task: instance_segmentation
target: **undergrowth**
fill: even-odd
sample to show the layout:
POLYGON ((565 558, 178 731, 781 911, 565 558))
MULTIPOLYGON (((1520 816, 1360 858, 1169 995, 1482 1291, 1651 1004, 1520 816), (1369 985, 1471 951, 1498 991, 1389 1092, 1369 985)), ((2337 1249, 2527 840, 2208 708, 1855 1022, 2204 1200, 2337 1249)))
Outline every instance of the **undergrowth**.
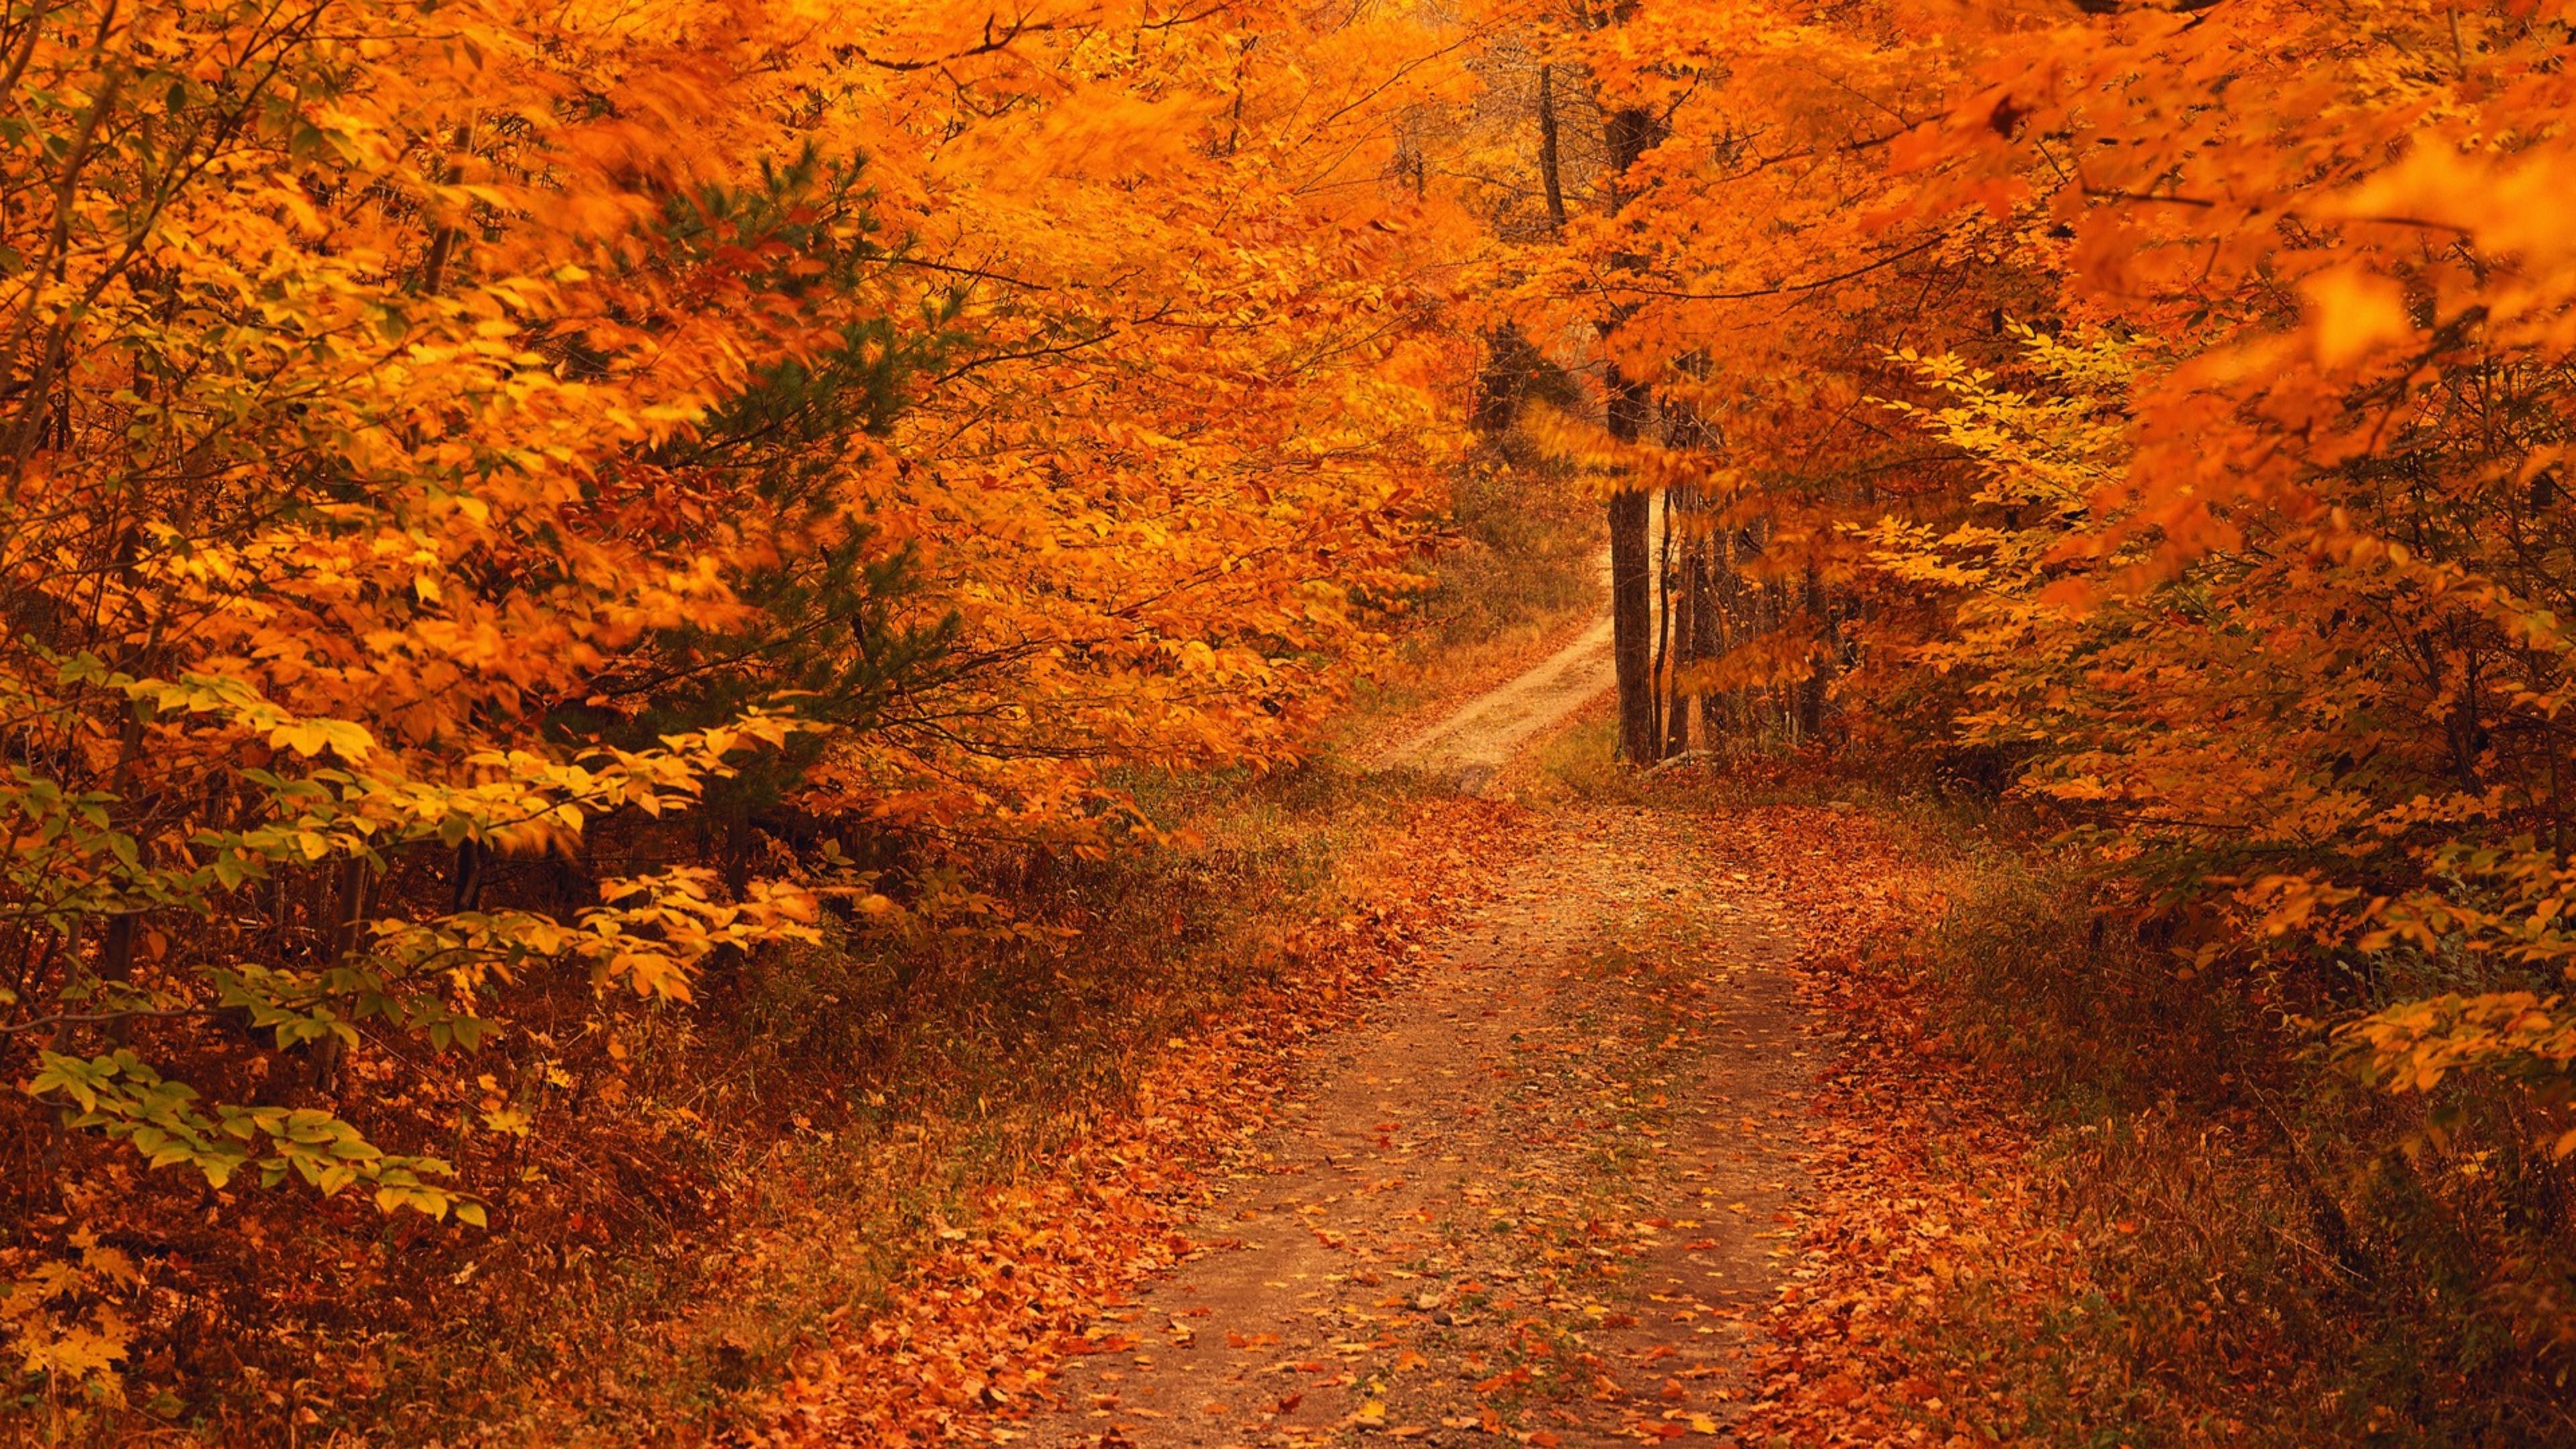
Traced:
POLYGON ((2281 956, 2215 965, 2180 918, 2121 877, 2060 849, 2044 822, 1992 801, 1854 780, 1821 762, 1788 760, 1721 779, 1678 773, 1661 782, 1664 803, 1695 808, 1805 800, 1837 803, 1929 863, 1939 905, 1887 923, 1857 960, 1817 963, 1849 1018, 1821 1024, 1836 1035, 1906 1044, 1895 1054, 1849 1058, 1867 1081, 1920 1102, 1935 1122, 2001 1113, 2008 1150, 1983 1130, 1946 1145, 1937 1125, 1911 1147, 1914 1166, 1973 1202, 2010 1183, 1989 1260, 1908 1305, 1884 1361, 1949 1385, 1950 1403, 1912 1411, 1919 1422, 1998 1442, 2067 1445, 2532 1445, 2576 1442, 2568 1381, 2576 1347, 2576 1175, 2534 1146, 2538 1119, 2489 1108, 2491 1084, 2452 1083, 2433 1095, 2393 1095, 2349 1079, 2326 1050, 2327 1025, 2370 1006, 2281 956))
POLYGON ((686 1257, 630 1251, 528 1297, 517 1321, 477 1323, 434 1350, 410 1405, 382 1404, 374 1417, 455 1432, 474 1422, 508 1442, 688 1440, 735 1423, 750 1392, 779 1378, 796 1352, 867 1316, 980 1187, 1045 1174, 1051 1152, 1100 1115, 1133 1110, 1135 1086, 1160 1053, 1183 1046, 1281 971, 1280 912, 1322 913, 1338 898, 1337 864, 1405 810, 1400 788, 1318 768, 1282 778, 1157 782, 1146 795, 1202 835, 1201 843, 1132 861, 1061 865, 1014 888, 1020 911, 1079 933, 916 940, 865 950, 847 941, 758 963, 690 1045, 703 1056, 721 1031, 740 1106, 769 1130, 743 1122, 726 1175, 739 1201, 686 1257), (665 1261, 704 1265, 686 1276, 658 1266, 665 1261))
POLYGON ((1904 948, 1896 965, 1932 985, 1933 1017, 1983 1078, 2016 1097, 2040 1133, 2034 1167, 2077 1247, 2076 1291, 2041 1305, 1965 1297, 1950 1305, 1935 1337, 1949 1356, 1986 1355, 2013 1366, 2009 1428, 2039 1443, 2508 1444, 2576 1443, 2568 1384, 2576 1249, 2569 1167, 2531 1149, 2530 1124, 2465 1111, 2467 1094, 2395 1097, 2346 1080, 2321 1053, 2318 1021, 2347 1008, 2275 970, 2210 977, 2168 939, 2172 926, 2119 888, 2022 851, 1963 854, 1949 918, 1904 948))
POLYGON ((1560 466, 1538 457, 1495 452, 1481 455, 1455 475, 1446 525, 1447 546, 1428 589, 1408 602, 1389 667, 1362 686, 1351 724, 1363 730, 1390 717, 1410 715, 1463 693, 1497 684, 1527 665, 1551 639, 1598 616, 1607 597, 1601 555, 1607 540, 1603 511, 1560 466))

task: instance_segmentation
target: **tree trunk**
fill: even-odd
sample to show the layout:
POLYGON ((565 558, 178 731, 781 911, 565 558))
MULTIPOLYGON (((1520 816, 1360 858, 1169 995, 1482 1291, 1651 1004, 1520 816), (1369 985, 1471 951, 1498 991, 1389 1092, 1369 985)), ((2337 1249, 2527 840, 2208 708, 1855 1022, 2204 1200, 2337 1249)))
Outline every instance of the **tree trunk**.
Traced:
POLYGON ((1551 68, 1543 63, 1539 68, 1537 109, 1540 138, 1539 163, 1545 199, 1554 234, 1561 236, 1567 224, 1567 213, 1561 183, 1558 121, 1553 101, 1551 68))
MULTIPOLYGON (((335 966, 357 951, 363 942, 370 913, 372 879, 365 857, 352 856, 342 864, 330 933, 324 945, 324 965, 335 966)), ((325 1099, 334 1096, 344 1043, 340 1036, 328 1035, 310 1046, 308 1085, 325 1099)))
POLYGON ((1688 752, 1694 746, 1693 693, 1684 686, 1687 673, 1700 658, 1701 616, 1706 606, 1705 569, 1709 539, 1693 517, 1701 505, 1696 489, 1667 490, 1665 536, 1672 541, 1678 533, 1678 547, 1668 541, 1664 593, 1668 603, 1665 725, 1664 754, 1668 759, 1688 752), (1675 514, 1680 514, 1681 527, 1675 527, 1675 514))
POLYGON ((459 842, 455 855, 451 886, 451 912, 466 912, 478 909, 485 881, 489 851, 473 839, 459 842))
POLYGON ((1673 604, 1674 539, 1672 518, 1673 494, 1668 488, 1655 544, 1654 582, 1657 611, 1657 640, 1652 661, 1655 707, 1654 717, 1659 759, 1675 753, 1670 747, 1674 713, 1666 708, 1673 661, 1674 627, 1673 604))
POLYGON ((1609 504, 1612 563, 1612 603, 1615 661, 1620 720, 1619 757, 1633 764, 1647 764, 1657 759, 1652 658, 1653 616, 1651 582, 1650 497, 1645 491, 1630 489, 1614 494, 1609 504))
MULTIPOLYGON (((1725 651, 1723 583, 1732 576, 1726 536, 1714 527, 1701 538, 1689 584, 1693 592, 1690 658, 1694 664, 1716 659, 1725 651)), ((1695 687, 1692 698, 1698 719, 1697 747, 1711 749, 1718 726, 1718 701, 1710 690, 1695 687)))
MULTIPOLYGON (((1653 587, 1649 497, 1644 489, 1630 488, 1615 494, 1609 506, 1612 559, 1614 646, 1620 714, 1620 755, 1631 764, 1648 764, 1657 758, 1660 741, 1656 718, 1656 684, 1652 671, 1653 587)), ((1611 113, 1607 127, 1610 211, 1615 215, 1627 199, 1623 181, 1633 164, 1660 139, 1652 113, 1630 106, 1611 113)), ((1606 423, 1609 434, 1623 442, 1640 442, 1652 417, 1653 402, 1646 380, 1629 376, 1613 351, 1606 364, 1606 423)), ((1621 306, 1600 326, 1605 346, 1612 343, 1628 309, 1621 306)), ((1634 269, 1638 259, 1616 254, 1612 265, 1622 271, 1634 269)))
POLYGON ((1799 729, 1802 742, 1815 739, 1821 734, 1826 693, 1832 664, 1830 652, 1831 637, 1826 619, 1826 599, 1817 568, 1811 562, 1806 569, 1804 581, 1805 607, 1814 635, 1811 645, 1810 670, 1799 692, 1799 729))
MULTIPOLYGON (((1728 526, 1712 540, 1710 563, 1711 596, 1704 618, 1702 653, 1707 658, 1719 658, 1743 642, 1749 610, 1747 582, 1738 565, 1746 555, 1745 532, 1740 526, 1728 526)), ((1731 735, 1742 735, 1745 725, 1742 690, 1714 691, 1703 695, 1703 715, 1708 735, 1722 730, 1731 735)))

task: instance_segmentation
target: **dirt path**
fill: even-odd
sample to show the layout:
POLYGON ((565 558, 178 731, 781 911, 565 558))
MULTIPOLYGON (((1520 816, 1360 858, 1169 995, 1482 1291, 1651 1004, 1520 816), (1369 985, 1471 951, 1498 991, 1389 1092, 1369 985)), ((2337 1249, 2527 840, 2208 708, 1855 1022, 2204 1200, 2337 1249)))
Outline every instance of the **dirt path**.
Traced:
MULTIPOLYGON (((1538 665, 1389 748, 1371 762, 1376 769, 1412 769, 1444 777, 1464 793, 1479 795, 1520 749, 1562 723, 1616 684, 1613 626, 1606 616, 1538 665)), ((1663 517, 1659 500, 1649 520, 1649 538, 1657 537, 1663 517)), ((1611 558, 1605 548, 1598 564, 1607 594, 1611 558)))
POLYGON ((1414 769, 1447 777, 1464 793, 1479 793, 1522 746, 1560 723, 1615 684, 1612 625, 1603 619, 1544 662, 1386 752, 1374 763, 1381 769, 1414 769))
POLYGON ((1795 1173, 1779 1136, 1800 1076, 1795 1011, 1781 970, 1786 933, 1758 899, 1664 886, 1679 873, 1705 881, 1690 819, 1590 809, 1543 820, 1497 902, 1428 953, 1420 978, 1349 1039, 1293 1119, 1191 1232, 1192 1258, 1099 1326, 1096 1351, 1061 1377, 1062 1410, 1024 1426, 1038 1446, 1331 1444, 1374 1432, 1432 1444, 1492 1443, 1491 1434, 1578 1446, 1721 1430, 1743 1389, 1734 1367, 1743 1315, 1768 1298, 1788 1236, 1776 1222, 1795 1173))
MULTIPOLYGON (((1321 1445, 1387 1438, 1430 1444, 1600 1445, 1723 1434, 1746 1389, 1736 1364, 1746 1321, 1775 1291, 1792 1240, 1784 1207, 1797 1184, 1790 1117, 1807 1073, 1786 966, 1790 937, 1770 903, 1705 849, 1705 822, 1670 813, 1589 807, 1533 818, 1524 853, 1505 863, 1495 902, 1427 950, 1417 977, 1345 1036, 1289 1119, 1192 1228, 1183 1265, 1111 1311, 1058 1381, 1059 1407, 1022 1424, 1014 1438, 1037 1447, 1321 1445)), ((1462 727, 1453 738, 1491 741, 1483 727, 1462 727)))

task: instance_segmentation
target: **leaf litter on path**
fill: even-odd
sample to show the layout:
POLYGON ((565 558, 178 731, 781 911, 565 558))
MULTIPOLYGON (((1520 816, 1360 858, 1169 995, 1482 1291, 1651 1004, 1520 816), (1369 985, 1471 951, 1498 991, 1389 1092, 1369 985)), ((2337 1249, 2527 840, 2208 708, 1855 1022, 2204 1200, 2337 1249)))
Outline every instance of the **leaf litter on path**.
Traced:
POLYGON ((864 1328, 807 1355, 778 1401, 770 1442, 887 1445, 963 1440, 1066 1449, 1397 1442, 1566 1446, 1733 1440, 1739 1427, 1766 1445, 1897 1428, 1917 1383, 1858 1351, 1891 1215, 1911 1211, 1864 1177, 1895 1162, 1834 1062, 1837 1110, 1810 1130, 1811 1093, 1854 985, 1838 968, 1915 890, 1878 834, 1845 812, 1785 807, 1706 812, 1591 806, 1545 812, 1452 799, 1430 806, 1368 866, 1376 901, 1353 914, 1291 926, 1290 975, 1157 1065, 1132 1107, 1114 1104, 1014 1189, 992 1191, 864 1328))
POLYGON ((2030 1292, 2050 1253, 2012 1167, 2026 1143, 1924 1032, 1903 983, 1860 965, 1866 940, 1940 916, 1930 879, 1851 813, 1791 805, 1702 813, 1593 808, 1544 814, 1472 800, 1430 805, 1383 861, 1385 899, 1355 915, 1299 925, 1301 967, 1274 995, 1164 1062, 1133 1111, 1103 1110, 1082 1141, 982 1207, 863 1329, 810 1355, 779 1403, 773 1442, 884 1445, 970 1440, 1046 1449, 1368 1443, 1600 1445, 1680 1441, 1763 1446, 1943 1442, 1965 1427, 1960 1402, 1984 1391, 1912 1359, 1903 1327, 1925 1304, 1974 1280, 2030 1292))
POLYGON ((1662 812, 1592 810, 1518 819, 1492 903, 1426 942, 1420 970, 1404 989, 1337 1036, 1277 1125, 1217 1180, 1171 1271, 1106 1312, 1032 1414, 987 1432, 1034 1446, 1301 1445, 1372 1436, 1422 1443, 1624 1444, 1696 1436, 1713 1443, 1746 1397, 1745 1322, 1770 1300, 1785 1251, 1780 1223, 1797 1171, 1786 1146, 1802 1072, 1784 929, 1763 901, 1727 886, 1723 917, 1706 909, 1717 896, 1675 882, 1706 879, 1704 823, 1662 812))
POLYGON ((1151 1332, 1101 1312, 1124 1301, 1138 1279, 1202 1249, 1173 1231, 1212 1202, 1212 1185, 1228 1164, 1248 1160, 1310 1056, 1417 966, 1420 937, 1472 899, 1491 859, 1517 828, 1515 810, 1476 801, 1447 801, 1423 806, 1408 829, 1364 864, 1378 888, 1354 908, 1280 923, 1283 974, 1150 1064, 1132 1100, 1069 1105, 1083 1120, 1061 1150, 1009 1182, 976 1191, 886 1300, 834 1317, 851 1321, 802 1354, 744 1442, 884 1446, 1009 1438, 1012 1422, 1044 1403, 1052 1368, 1065 1357, 1131 1350, 1151 1332))

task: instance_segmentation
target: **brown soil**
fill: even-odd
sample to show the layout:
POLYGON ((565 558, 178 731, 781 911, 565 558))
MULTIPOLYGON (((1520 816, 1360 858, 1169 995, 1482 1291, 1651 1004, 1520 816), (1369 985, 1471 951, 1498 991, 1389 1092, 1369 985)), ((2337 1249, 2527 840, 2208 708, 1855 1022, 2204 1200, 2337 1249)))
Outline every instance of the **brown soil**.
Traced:
POLYGON ((1594 624, 1535 667, 1387 751, 1376 764, 1383 769, 1414 769, 1445 777, 1466 793, 1481 793, 1521 747, 1562 724, 1616 682, 1611 624, 1604 621, 1594 624))

